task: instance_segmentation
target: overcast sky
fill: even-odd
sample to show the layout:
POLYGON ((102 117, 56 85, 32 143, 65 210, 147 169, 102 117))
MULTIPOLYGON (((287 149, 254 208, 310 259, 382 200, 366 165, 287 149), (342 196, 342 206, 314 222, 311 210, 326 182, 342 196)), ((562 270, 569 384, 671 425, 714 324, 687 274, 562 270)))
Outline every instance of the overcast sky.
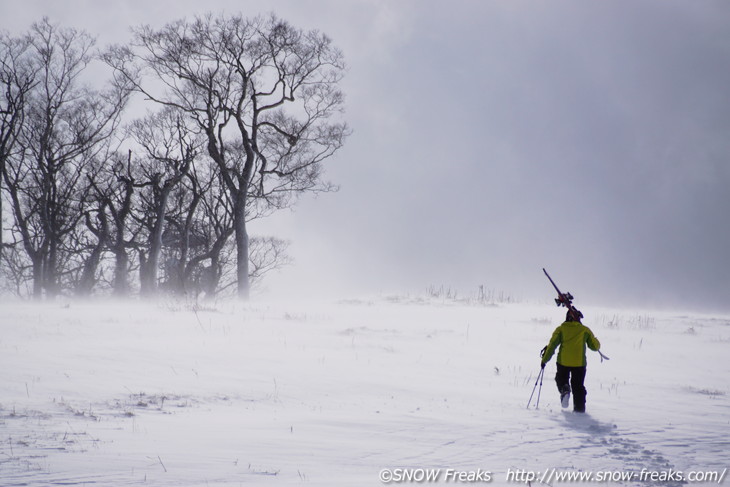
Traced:
POLYGON ((290 239, 295 264, 268 281, 269 292, 293 295, 332 291, 344 296, 382 292, 421 293, 429 286, 449 286, 466 296, 480 285, 522 298, 551 299, 553 293, 541 269, 546 266, 563 288, 575 294, 577 304, 730 308, 730 3, 723 1, 570 1, 360 0, 64 1, 0 0, 0 28, 18 33, 45 15, 65 26, 81 28, 98 37, 99 45, 129 40, 129 27, 145 23, 156 25, 208 11, 240 12, 246 15, 274 12, 298 27, 325 31, 344 52, 350 69, 343 84, 347 97, 347 119, 354 131, 343 150, 329 162, 327 178, 341 186, 339 193, 304 198, 295 210, 251 226, 251 234, 273 234, 290 239))

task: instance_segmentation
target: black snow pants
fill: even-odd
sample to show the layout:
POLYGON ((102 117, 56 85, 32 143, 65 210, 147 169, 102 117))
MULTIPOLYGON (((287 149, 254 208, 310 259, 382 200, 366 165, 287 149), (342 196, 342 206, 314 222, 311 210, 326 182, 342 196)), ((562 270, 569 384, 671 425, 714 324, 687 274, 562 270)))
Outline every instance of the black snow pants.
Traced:
POLYGON ((555 378, 558 389, 561 394, 565 391, 572 391, 573 399, 574 411, 579 412, 584 412, 587 392, 584 386, 584 382, 586 373, 586 367, 569 367, 557 363, 557 372, 555 378))

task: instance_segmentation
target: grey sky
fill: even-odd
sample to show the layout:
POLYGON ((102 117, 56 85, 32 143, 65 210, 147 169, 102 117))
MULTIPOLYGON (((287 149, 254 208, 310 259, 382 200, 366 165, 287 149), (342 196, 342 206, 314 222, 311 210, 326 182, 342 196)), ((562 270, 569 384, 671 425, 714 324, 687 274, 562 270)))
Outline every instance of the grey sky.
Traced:
POLYGON ((328 1, 324 0, 234 1, 118 1, 0 1, 0 27, 17 33, 45 14, 66 26, 80 27, 99 37, 99 45, 127 40, 129 25, 157 24, 211 10, 238 11, 250 15, 272 11, 298 26, 323 30, 344 50, 350 69, 344 84, 348 99, 348 120, 355 132, 330 166, 327 177, 342 187, 338 193, 303 199, 297 208, 251 228, 251 233, 274 233, 291 239, 296 264, 269 281, 268 288, 292 294, 424 291, 428 285, 448 285, 467 295, 480 284, 521 297, 553 297, 540 268, 547 267, 564 288, 577 296, 577 304, 706 306, 726 309, 730 303, 730 159, 730 4, 723 1, 422 1, 328 1))

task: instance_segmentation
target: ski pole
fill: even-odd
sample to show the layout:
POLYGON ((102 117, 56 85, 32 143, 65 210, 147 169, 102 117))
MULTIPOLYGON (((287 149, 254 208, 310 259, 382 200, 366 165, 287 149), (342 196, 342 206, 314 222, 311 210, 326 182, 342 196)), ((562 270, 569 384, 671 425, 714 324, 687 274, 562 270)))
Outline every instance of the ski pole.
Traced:
MULTIPOLYGON (((541 392, 542 382, 542 377, 544 374, 544 370, 545 369, 541 368, 540 372, 539 372, 534 385, 533 390, 527 404, 527 409, 529 409, 529 406, 534 395, 535 390, 537 387, 539 381, 540 386, 540 390, 541 392)), ((538 398, 536 406, 536 410, 538 408, 539 402, 540 392, 538 392, 538 398)))

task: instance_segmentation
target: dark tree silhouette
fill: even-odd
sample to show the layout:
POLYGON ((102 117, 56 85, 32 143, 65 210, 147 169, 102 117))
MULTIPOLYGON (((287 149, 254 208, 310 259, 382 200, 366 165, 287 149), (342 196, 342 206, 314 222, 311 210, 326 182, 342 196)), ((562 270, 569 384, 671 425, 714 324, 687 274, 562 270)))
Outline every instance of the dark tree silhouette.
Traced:
POLYGON ((14 218, 13 233, 17 235, 32 265, 33 295, 39 299, 45 291, 51 297, 60 292, 60 279, 68 262, 65 244, 84 214, 79 192, 86 168, 114 132, 130 93, 124 82, 112 84, 106 91, 94 90, 83 85, 80 77, 92 60, 93 39, 86 33, 58 27, 46 19, 33 25, 26 37, 14 40, 16 44, 28 43, 23 60, 28 71, 35 74, 35 81, 25 95, 24 121, 17 131, 12 152, 5 162, 2 175, 12 206, 14 218))
POLYGON ((341 148, 349 131, 346 124, 338 119, 345 99, 338 86, 344 72, 343 54, 334 47, 328 37, 316 31, 302 31, 275 17, 249 19, 239 16, 208 15, 189 21, 181 20, 157 29, 147 26, 137 28, 131 45, 114 47, 104 57, 120 78, 135 85, 135 89, 159 104, 176 109, 194 123, 205 136, 207 152, 215 163, 232 202, 234 236, 236 245, 236 273, 238 296, 248 298, 250 284, 248 218, 255 205, 261 213, 291 205, 296 195, 305 191, 327 191, 335 188, 322 180, 322 163, 341 148), (243 157, 233 157, 235 146, 243 157))

